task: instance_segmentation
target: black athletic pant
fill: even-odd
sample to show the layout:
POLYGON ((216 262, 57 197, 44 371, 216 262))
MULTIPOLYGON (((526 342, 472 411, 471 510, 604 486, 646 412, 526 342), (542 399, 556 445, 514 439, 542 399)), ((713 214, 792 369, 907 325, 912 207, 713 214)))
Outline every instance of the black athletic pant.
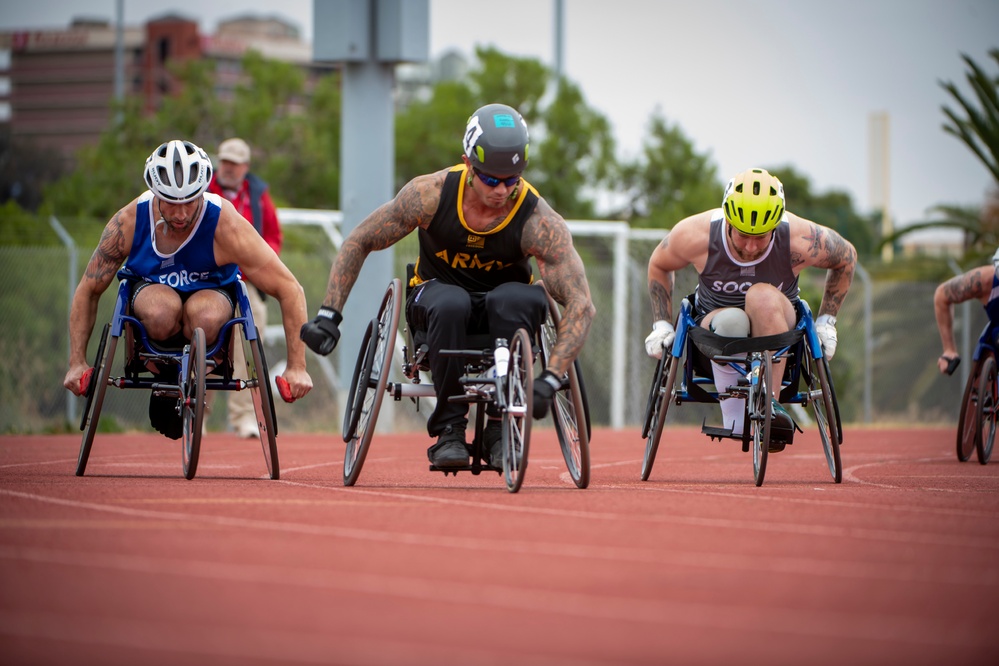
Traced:
POLYGON ((465 349, 468 335, 489 334, 491 339, 505 338, 509 341, 519 328, 537 332, 547 313, 547 297, 542 286, 517 283, 505 283, 489 292, 468 292, 460 287, 430 280, 416 287, 409 297, 406 308, 406 317, 412 331, 422 333, 429 348, 428 359, 438 403, 427 424, 429 434, 435 438, 449 425, 463 429, 467 424, 468 403, 450 403, 447 397, 462 394, 464 389, 458 381, 463 374, 465 360, 460 358, 440 356, 437 351, 443 349, 465 349))

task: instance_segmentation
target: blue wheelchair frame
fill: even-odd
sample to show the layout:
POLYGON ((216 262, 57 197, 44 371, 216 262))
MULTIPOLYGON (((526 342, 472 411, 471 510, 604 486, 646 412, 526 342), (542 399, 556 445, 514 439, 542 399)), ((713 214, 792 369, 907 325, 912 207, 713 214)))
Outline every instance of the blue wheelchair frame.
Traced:
POLYGON ((156 396, 178 397, 178 410, 184 418, 183 469, 185 478, 190 479, 195 476, 199 454, 206 391, 228 391, 251 390, 262 444, 270 478, 280 478, 276 446, 277 426, 274 405, 262 342, 254 321, 245 285, 240 279, 232 288, 239 314, 221 326, 216 342, 210 348, 205 344, 203 331, 196 329, 191 341, 180 350, 163 348, 150 339, 144 325, 128 312, 134 281, 123 278, 119 284, 112 321, 104 327, 86 393, 86 404, 80 428, 84 433, 76 473, 77 477, 84 474, 98 424, 105 391, 109 385, 122 389, 152 390, 156 396), (242 337, 251 349, 247 357, 249 376, 245 381, 234 378, 230 344, 242 343, 232 337, 235 333, 234 327, 241 327, 242 337), (126 339, 126 356, 122 377, 110 377, 118 340, 126 339), (151 364, 161 370, 175 365, 178 369, 177 384, 161 381, 160 372, 154 373, 146 364, 151 364))
POLYGON ((989 463, 996 434, 999 386, 997 388, 997 367, 999 352, 994 341, 999 337, 999 325, 988 322, 984 327, 978 341, 973 357, 973 367, 969 375, 962 398, 956 442, 957 459, 963 463, 970 459, 972 448, 976 452, 979 463, 983 465, 989 463))
POLYGON ((787 360, 779 394, 781 404, 812 404, 819 425, 826 461, 835 483, 842 481, 842 466, 839 449, 842 438, 842 427, 829 370, 807 301, 799 301, 799 317, 796 326, 788 333, 758 338, 720 338, 699 327, 693 316, 693 308, 689 298, 684 298, 675 324, 676 336, 668 354, 664 354, 658 365, 649 398, 643 434, 647 441, 641 479, 647 480, 654 462, 669 403, 718 403, 722 394, 746 397, 746 412, 743 433, 740 437, 733 437, 730 429, 705 426, 702 430, 713 439, 732 438, 741 439, 744 452, 753 449, 754 475, 757 487, 762 484, 765 473, 770 434, 771 402, 771 366, 774 361, 787 360), (705 388, 714 385, 714 378, 697 374, 695 354, 709 355, 687 348, 694 331, 695 337, 709 337, 725 342, 724 353, 710 355, 718 363, 726 362, 740 374, 739 382, 727 391, 705 388), (683 362, 680 385, 676 386, 677 372, 672 368, 683 362), (799 391, 803 373, 806 386, 799 391), (745 357, 732 355, 745 353, 745 357))

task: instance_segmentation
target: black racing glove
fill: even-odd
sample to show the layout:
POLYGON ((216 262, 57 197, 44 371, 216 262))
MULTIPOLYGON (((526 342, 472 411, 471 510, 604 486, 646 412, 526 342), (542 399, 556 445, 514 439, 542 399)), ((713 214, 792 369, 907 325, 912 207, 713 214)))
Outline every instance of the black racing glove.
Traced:
POLYGON ((562 388, 562 380, 549 370, 545 370, 534 380, 533 389, 533 415, 535 419, 540 419, 545 417, 548 413, 550 404, 555 393, 562 388))
POLYGON ((303 325, 300 332, 300 337, 313 352, 325 356, 330 354, 336 346, 341 335, 338 326, 343 320, 342 314, 335 309, 322 306, 313 320, 303 325))

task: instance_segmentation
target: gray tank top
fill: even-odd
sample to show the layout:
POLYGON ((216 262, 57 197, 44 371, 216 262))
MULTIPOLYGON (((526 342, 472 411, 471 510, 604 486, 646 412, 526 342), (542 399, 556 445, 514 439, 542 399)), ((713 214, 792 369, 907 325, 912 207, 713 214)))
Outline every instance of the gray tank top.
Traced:
POLYGON ((727 224, 720 208, 712 212, 707 260, 699 278, 696 290, 696 310, 698 317, 723 307, 744 308, 746 291, 755 283, 764 283, 774 285, 788 297, 792 304, 797 304, 799 297, 798 277, 792 271, 790 253, 790 230, 786 215, 776 228, 770 245, 762 257, 756 261, 747 263, 741 262, 730 252, 724 234, 727 224))

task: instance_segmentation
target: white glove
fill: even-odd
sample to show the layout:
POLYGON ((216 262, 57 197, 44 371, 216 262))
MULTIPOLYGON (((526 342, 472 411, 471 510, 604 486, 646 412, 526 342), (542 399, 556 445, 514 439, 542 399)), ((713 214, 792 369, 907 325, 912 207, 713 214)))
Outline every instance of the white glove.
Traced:
POLYGON ((653 323, 653 329, 645 341, 645 345, 647 353, 651 358, 662 359, 663 349, 672 345, 675 338, 675 331, 673 325, 669 322, 665 320, 659 320, 653 323))
POLYGON ((824 355, 827 360, 831 360, 835 353, 837 346, 837 342, 836 317, 828 314, 822 314, 815 321, 815 329, 824 351, 824 355))

